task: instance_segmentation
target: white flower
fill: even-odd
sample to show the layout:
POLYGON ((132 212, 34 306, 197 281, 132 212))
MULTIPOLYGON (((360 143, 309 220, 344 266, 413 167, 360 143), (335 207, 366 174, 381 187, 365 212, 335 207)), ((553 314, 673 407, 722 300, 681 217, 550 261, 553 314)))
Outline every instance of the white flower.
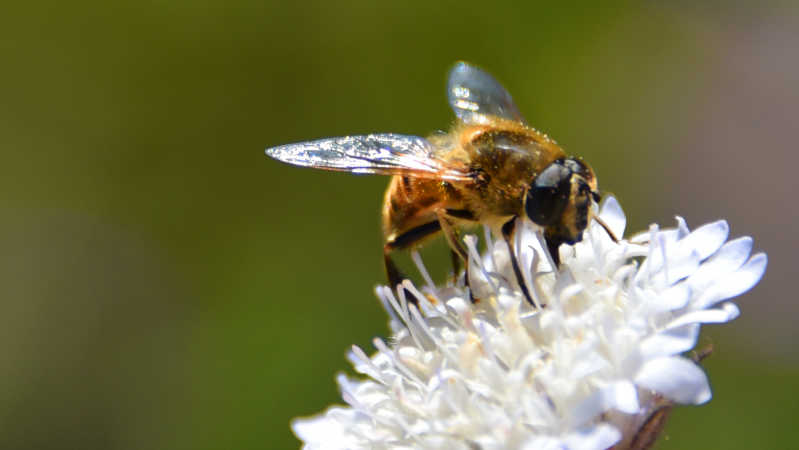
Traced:
MULTIPOLYGON (((389 344, 375 338, 377 353, 370 357, 356 346, 348 355, 356 370, 368 378, 358 381, 339 374, 338 381, 346 407, 333 407, 318 416, 293 421, 292 428, 307 449, 508 449, 567 449, 648 448, 658 433, 672 403, 701 404, 712 398, 706 375, 694 360, 681 356, 695 346, 701 323, 725 323, 740 314, 736 305, 724 301, 745 292, 760 280, 768 260, 763 252, 750 256, 752 241, 748 236, 727 242, 728 224, 719 220, 690 232, 680 217, 675 229, 659 230, 657 226, 630 239, 614 242, 598 223, 593 222, 578 245, 560 247, 562 265, 556 272, 534 226, 525 222, 517 227, 516 251, 530 291, 538 307, 528 304, 517 285, 505 243, 486 236, 486 254, 479 256, 473 235, 464 239, 472 255, 470 280, 477 303, 473 305, 464 286, 434 287, 417 255, 413 255, 428 284, 420 292, 407 280, 403 286, 422 300, 419 310, 384 286, 376 290, 390 315, 393 338, 389 344)), ((626 219, 616 200, 608 197, 599 215, 617 237, 623 235, 626 219)))

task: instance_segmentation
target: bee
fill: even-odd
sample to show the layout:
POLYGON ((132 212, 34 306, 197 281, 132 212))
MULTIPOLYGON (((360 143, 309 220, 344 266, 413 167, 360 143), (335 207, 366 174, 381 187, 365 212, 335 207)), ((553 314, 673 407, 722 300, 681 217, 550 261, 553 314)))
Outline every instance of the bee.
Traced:
POLYGON ((508 92, 487 72, 461 61, 449 71, 447 86, 448 102, 458 119, 449 134, 440 133, 426 138, 399 134, 373 134, 330 138, 266 148, 266 155, 289 164, 357 174, 379 174, 392 176, 382 207, 383 248, 385 269, 390 284, 396 288, 404 278, 392 259, 393 251, 415 247, 435 233, 442 232, 452 251, 457 274, 459 260, 463 262, 468 286, 468 255, 457 231, 463 226, 484 224, 507 243, 515 276, 528 302, 533 303, 511 245, 516 219, 525 216, 540 227, 554 263, 560 265, 558 247, 579 242, 590 220, 597 219, 615 241, 608 227, 592 214, 592 204, 600 199, 596 178, 592 169, 581 159, 569 156, 548 136, 527 125, 508 92))

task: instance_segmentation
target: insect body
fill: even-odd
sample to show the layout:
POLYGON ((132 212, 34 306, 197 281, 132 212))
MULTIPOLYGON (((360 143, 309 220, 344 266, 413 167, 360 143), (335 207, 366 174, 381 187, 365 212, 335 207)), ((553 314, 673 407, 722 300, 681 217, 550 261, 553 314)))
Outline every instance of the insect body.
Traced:
POLYGON ((510 243, 516 218, 525 216, 541 227, 554 263, 559 264, 558 249, 561 244, 574 244, 582 239, 582 234, 592 217, 592 201, 599 201, 596 179, 591 168, 579 159, 569 157, 554 141, 526 124, 506 90, 489 74, 465 63, 458 63, 450 72, 448 80, 448 100, 458 119, 452 131, 427 138, 394 134, 379 134, 330 138, 275 147, 265 150, 268 156, 295 165, 347 172, 392 175, 383 206, 384 258, 388 279, 392 286, 399 284, 403 278, 390 257, 393 251, 418 245, 429 235, 442 231, 455 255, 468 266, 468 256, 458 234, 458 228, 463 225, 485 224, 506 241, 511 251, 511 261, 519 284, 527 299, 532 303, 510 243))

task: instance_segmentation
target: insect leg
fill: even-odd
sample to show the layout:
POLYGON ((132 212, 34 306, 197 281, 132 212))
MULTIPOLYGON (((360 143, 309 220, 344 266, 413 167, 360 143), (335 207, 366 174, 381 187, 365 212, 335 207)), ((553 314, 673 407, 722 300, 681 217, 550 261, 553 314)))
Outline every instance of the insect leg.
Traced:
POLYGON ((560 261, 559 248, 565 241, 561 236, 551 235, 545 231, 544 238, 547 245, 547 249, 556 267, 560 267, 560 261))
MULTIPOLYGON (((389 284, 392 289, 398 289, 403 280, 407 278, 398 268, 391 257, 391 253, 396 250, 407 248, 418 242, 424 238, 440 230, 441 228, 439 221, 434 221, 416 227, 401 234, 386 242, 383 249, 385 269, 389 284)), ((406 292, 408 300, 418 306, 418 299, 409 292, 406 292)))
POLYGON ((527 301, 532 305, 536 306, 531 297, 521 271, 517 260, 512 242, 512 238, 515 230, 515 224, 516 216, 502 226, 501 231, 504 239, 508 247, 510 257, 513 270, 518 284, 527 301))
MULTIPOLYGON (((445 210, 439 208, 436 212, 440 226, 449 245, 453 254, 453 263, 456 259, 455 254, 463 261, 464 265, 465 280, 466 284, 469 288, 469 295, 472 303, 476 303, 477 299, 473 295, 470 283, 469 274, 469 260, 468 253, 461 240, 459 233, 445 210)), ((458 267, 453 264, 457 273, 458 267)))
POLYGON ((618 243, 620 239, 618 239, 610 228, 609 225, 604 222, 599 216, 595 215, 593 218, 606 232, 611 239, 614 243, 618 243))
POLYGON ((461 259, 458 253, 450 248, 450 255, 454 274, 454 278, 458 279, 457 278, 460 271, 460 265, 461 259))
MULTIPOLYGON (((393 261, 390 255, 393 250, 388 243, 384 245, 384 263, 386 274, 389 284, 392 289, 397 289, 402 280, 406 278, 393 261)), ((416 299, 414 298, 412 303, 417 303, 416 299)))

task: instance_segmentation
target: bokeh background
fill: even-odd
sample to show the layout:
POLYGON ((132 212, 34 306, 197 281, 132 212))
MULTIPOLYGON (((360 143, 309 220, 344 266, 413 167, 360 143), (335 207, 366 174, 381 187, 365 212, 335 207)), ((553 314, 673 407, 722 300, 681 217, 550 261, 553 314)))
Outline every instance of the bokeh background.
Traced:
MULTIPOLYGON (((385 131, 424 135, 453 122, 444 94, 445 72, 458 59, 485 67, 506 85, 530 123, 554 136, 570 153, 586 157, 598 172, 601 187, 618 195, 635 231, 653 222, 670 225, 678 213, 693 227, 721 217, 730 220, 733 236, 750 235, 771 260, 762 284, 738 300, 744 315, 730 325, 706 328, 702 343, 716 346, 706 363, 716 395, 707 406, 677 408, 658 448, 786 448, 795 444, 799 366, 796 325, 797 227, 797 131, 799 124, 799 9, 794 3, 654 1, 569 3, 457 1, 339 2, 308 0, 302 2, 174 0, 170 1, 17 2, 3 6, 0 26, 0 449, 216 449, 297 448, 288 421, 339 401, 333 374, 346 369, 345 352, 352 343, 371 349, 371 338, 387 335, 386 319, 372 291, 383 280, 378 212, 386 179, 299 170, 264 158, 264 147, 325 136, 385 131)), ((446 275, 444 246, 440 243, 422 253, 440 279, 446 275)))

